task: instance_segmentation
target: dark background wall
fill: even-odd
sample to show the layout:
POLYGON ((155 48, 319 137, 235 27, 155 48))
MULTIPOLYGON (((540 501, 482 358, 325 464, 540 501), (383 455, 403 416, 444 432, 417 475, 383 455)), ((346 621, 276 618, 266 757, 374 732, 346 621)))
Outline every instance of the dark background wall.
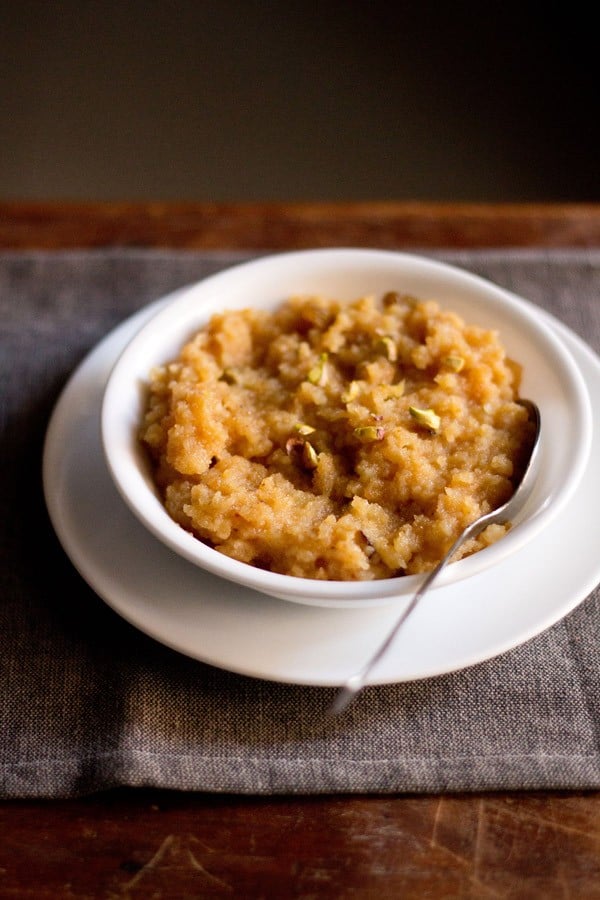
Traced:
POLYGON ((0 0, 0 199, 379 200, 600 201, 598 170, 598 48, 593 14, 576 6, 513 11, 505 4, 414 4, 330 2, 148 2, 0 0))

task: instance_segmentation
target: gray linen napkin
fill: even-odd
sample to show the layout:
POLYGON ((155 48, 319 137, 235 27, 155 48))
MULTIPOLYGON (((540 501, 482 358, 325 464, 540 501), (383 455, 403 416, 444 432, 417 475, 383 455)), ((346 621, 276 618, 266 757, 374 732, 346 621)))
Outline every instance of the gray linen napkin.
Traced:
MULTIPOLYGON (((182 656, 135 630, 102 602, 76 572, 54 534, 43 502, 40 471, 43 439, 51 410, 69 374, 95 343, 131 313, 172 290, 246 258, 249 254, 125 250, 117 251, 0 254, 1 378, 0 403, 2 440, 0 554, 0 797, 69 797, 120 785, 247 793, 394 792, 600 787, 599 731, 600 727, 600 594, 597 590, 558 624, 509 653, 457 673, 416 682, 369 688, 342 719, 324 717, 334 689, 277 684, 221 671, 182 656)), ((598 351, 600 347, 600 252, 583 250, 553 252, 496 250, 430 253, 490 278, 554 313, 598 351)))

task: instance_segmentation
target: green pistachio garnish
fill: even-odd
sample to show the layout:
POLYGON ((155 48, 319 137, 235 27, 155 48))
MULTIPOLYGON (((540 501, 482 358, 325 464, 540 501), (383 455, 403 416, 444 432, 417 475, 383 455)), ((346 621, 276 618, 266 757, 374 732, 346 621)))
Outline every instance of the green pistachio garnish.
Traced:
POLYGON ((315 432, 315 428, 307 424, 299 422, 294 425, 293 430, 298 434, 306 436, 315 432))
POLYGON ((410 405, 409 410, 410 415, 414 418, 416 422, 434 433, 438 431, 441 423, 441 419, 439 415, 437 415, 433 409, 421 409, 411 406, 410 405))
POLYGON ((346 403, 350 402, 357 397, 359 393, 360 387, 358 382, 353 380, 349 384, 347 389, 343 392, 341 396, 342 402, 346 403))
POLYGON ((376 346, 378 351, 382 352, 388 360, 393 362, 397 360, 397 348, 395 342, 389 335, 381 337, 376 346))
POLYGON ((320 354, 318 363, 309 370, 307 378, 310 383, 317 385, 325 385, 327 378, 326 364, 329 355, 325 352, 320 354))
POLYGON ((301 451, 305 441, 298 437, 291 437, 287 439, 285 446, 286 453, 291 456, 299 451, 301 451))
POLYGON ((354 431, 355 436, 360 440, 367 443, 382 440, 385 435, 385 429, 381 426, 363 426, 355 428, 354 431))
POLYGON ((405 382, 403 381, 396 384, 390 385, 387 386, 387 394, 385 398, 386 400, 390 400, 398 398, 403 396, 405 387, 405 382))
POLYGON ((444 366, 454 372, 459 372, 464 368, 465 361, 461 356, 451 355, 444 358, 443 361, 444 366))
POLYGON ((311 470, 316 468, 318 464, 318 455, 315 449, 310 442, 300 437, 289 437, 285 446, 286 452, 293 460, 297 465, 301 465, 303 468, 311 470))
POLYGON ((318 454, 310 442, 306 441, 302 451, 302 461, 305 468, 310 469, 315 469, 318 464, 318 454))

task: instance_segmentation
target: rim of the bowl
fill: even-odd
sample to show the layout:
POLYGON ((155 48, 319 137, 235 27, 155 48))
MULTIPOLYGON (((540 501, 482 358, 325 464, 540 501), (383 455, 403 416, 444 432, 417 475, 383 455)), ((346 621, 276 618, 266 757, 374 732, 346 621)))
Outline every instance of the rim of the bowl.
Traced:
MULTIPOLYGON (((101 440, 104 456, 113 481, 126 505, 155 537, 188 561, 212 573, 261 592, 290 599, 321 599, 329 604, 381 600, 413 592, 423 578, 418 574, 361 582, 320 580, 269 572, 231 558, 203 543, 176 523, 147 483, 130 454, 113 454, 115 396, 119 391, 120 375, 149 338, 173 320, 174 315, 200 292, 209 295, 252 270, 314 259, 328 260, 338 268, 362 261, 400 263, 416 272, 428 269, 434 274, 447 276, 456 283, 480 288, 495 305, 510 308, 517 318, 541 339, 560 362, 571 383, 571 393, 578 408, 572 410, 579 424, 580 432, 568 477, 558 489, 552 502, 531 519, 520 523, 498 542, 449 566, 435 584, 435 588, 467 578, 498 562, 530 540, 558 514, 577 486, 588 459, 592 441, 591 403, 584 379, 569 351, 547 323, 537 316, 535 307, 529 301, 483 277, 449 263, 418 254, 399 251, 363 248, 335 247, 277 252, 235 264, 166 295, 157 311, 145 322, 121 350, 108 375, 101 404, 101 440)), ((207 295, 200 318, 206 321, 214 310, 207 295)))

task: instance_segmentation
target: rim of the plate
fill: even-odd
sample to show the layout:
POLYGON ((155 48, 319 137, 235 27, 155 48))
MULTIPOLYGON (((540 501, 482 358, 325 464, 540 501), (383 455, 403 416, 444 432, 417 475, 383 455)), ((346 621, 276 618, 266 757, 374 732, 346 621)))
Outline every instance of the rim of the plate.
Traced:
MULTIPOLYGON (((61 418, 75 415, 72 406, 68 401, 84 371, 104 348, 114 341, 120 329, 131 325, 134 315, 99 343, 80 364, 61 393, 50 420, 44 445, 43 469, 44 487, 50 517, 64 548, 75 567, 100 597, 123 618, 154 639, 178 652, 203 662, 243 675, 281 682, 326 687, 331 687, 340 682, 338 678, 316 673, 299 675, 243 665, 238 661, 224 661, 205 649, 203 653, 188 643, 189 635, 183 641, 171 639, 165 632, 165 617, 168 629, 169 613, 163 617, 162 628, 149 628, 146 607, 132 610, 127 604, 127 598, 120 594, 112 595, 90 572, 89 561, 82 558, 77 537, 67 532, 61 518, 61 511, 50 483, 62 444, 60 428, 61 418)), ((522 631, 501 643, 483 649, 477 654, 442 665, 435 665, 429 669, 400 676, 390 672, 370 679, 370 684, 385 684, 431 677, 459 670, 491 658, 509 650, 541 632, 568 613, 594 588, 600 572, 597 564, 595 569, 568 599, 558 604, 554 604, 548 614, 527 631, 522 631)), ((600 362, 587 345, 564 325, 557 323, 567 336, 574 340, 579 351, 586 351, 600 382, 600 362)), ((286 604, 295 607, 295 616, 312 616, 321 613, 313 608, 286 604)), ((329 610, 331 614, 344 618, 344 610, 329 610)), ((377 615, 378 611, 364 610, 366 616, 377 615)), ((550 314, 544 313, 550 322, 556 322, 550 314)), ((202 573, 196 569, 200 583, 202 573)), ((276 604, 279 610, 287 605, 276 604)), ((590 465, 594 464, 594 457, 590 457, 590 465)), ((100 447, 96 450, 102 460, 100 447)), ((178 565, 187 565, 179 559, 178 565)))

